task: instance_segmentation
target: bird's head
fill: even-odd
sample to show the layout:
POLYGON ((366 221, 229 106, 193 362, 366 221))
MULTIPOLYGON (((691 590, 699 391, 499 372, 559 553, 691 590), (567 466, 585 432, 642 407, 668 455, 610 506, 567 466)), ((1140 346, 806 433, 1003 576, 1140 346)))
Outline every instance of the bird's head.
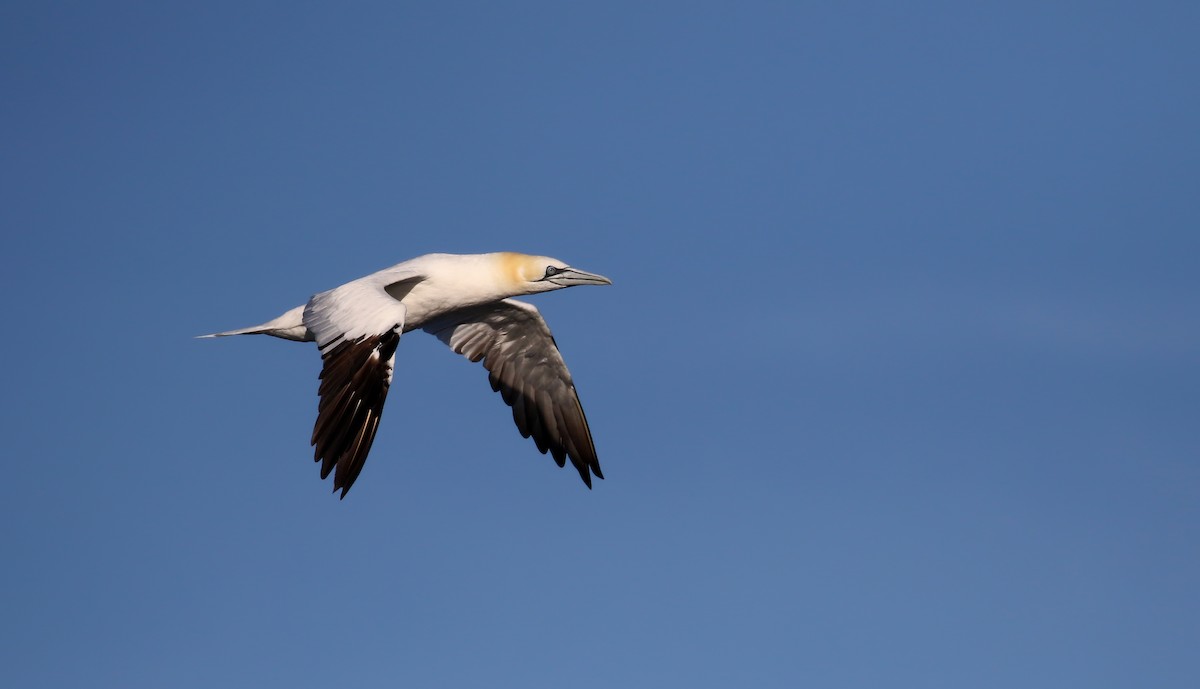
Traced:
POLYGON ((612 281, 603 276, 574 268, 559 260, 549 257, 520 254, 504 254, 501 259, 505 264, 509 274, 525 294, 544 292, 579 285, 611 285, 612 281))

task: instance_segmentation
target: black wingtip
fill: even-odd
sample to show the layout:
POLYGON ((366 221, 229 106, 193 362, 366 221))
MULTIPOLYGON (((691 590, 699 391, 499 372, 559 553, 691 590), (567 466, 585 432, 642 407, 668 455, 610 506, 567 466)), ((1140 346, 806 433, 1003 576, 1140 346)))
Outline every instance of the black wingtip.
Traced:
POLYGON ((372 446, 390 383, 392 361, 400 335, 398 323, 391 331, 378 335, 366 336, 352 341, 342 340, 322 354, 323 365, 320 377, 318 413, 311 441, 314 448, 314 460, 322 463, 320 475, 323 480, 333 473, 333 493, 340 493, 339 500, 344 499, 360 473, 372 446))

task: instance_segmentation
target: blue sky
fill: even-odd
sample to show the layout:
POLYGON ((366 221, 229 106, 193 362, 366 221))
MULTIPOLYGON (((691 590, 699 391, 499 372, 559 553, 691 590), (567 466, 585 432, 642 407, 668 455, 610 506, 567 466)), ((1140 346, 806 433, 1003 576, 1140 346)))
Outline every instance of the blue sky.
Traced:
POLYGON ((0 10, 0 223, 5 231, 4 435, 11 493, 0 508, 5 564, 0 573, 0 659, 13 686, 714 687, 1194 687, 1200 674, 1200 354, 1198 21, 1194 3, 200 3, 10 3, 0 10), (616 285, 537 296, 578 383, 607 479, 590 491, 519 436, 483 373, 420 332, 402 339, 392 395, 370 461, 347 500, 337 501, 309 458, 319 358, 313 346, 268 339, 193 340, 195 334, 259 323, 336 284, 422 253, 499 250, 547 254, 612 277, 616 285))

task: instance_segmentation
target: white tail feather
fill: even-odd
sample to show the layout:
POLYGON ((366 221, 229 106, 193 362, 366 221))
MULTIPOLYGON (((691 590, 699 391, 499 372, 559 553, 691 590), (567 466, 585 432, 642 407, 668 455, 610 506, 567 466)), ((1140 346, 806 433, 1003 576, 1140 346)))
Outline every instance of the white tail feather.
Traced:
POLYGON ((236 335, 261 334, 297 341, 310 341, 314 339, 303 321, 304 305, 293 308, 275 319, 259 325, 198 336, 198 338, 212 338, 236 335))

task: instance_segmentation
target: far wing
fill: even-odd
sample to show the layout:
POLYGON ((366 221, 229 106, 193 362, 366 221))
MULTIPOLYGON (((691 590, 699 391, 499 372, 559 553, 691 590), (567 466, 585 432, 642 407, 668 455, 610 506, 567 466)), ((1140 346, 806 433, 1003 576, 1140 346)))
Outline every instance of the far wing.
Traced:
POLYGON ((505 403, 512 407, 515 422, 523 437, 532 437, 540 452, 551 454, 561 468, 568 456, 588 488, 592 485, 591 474, 603 479, 591 434, 570 373, 544 320, 533 305, 507 298, 500 302, 459 310, 424 325, 423 329, 439 338, 456 352, 475 362, 482 361, 493 389, 500 392, 505 403))

